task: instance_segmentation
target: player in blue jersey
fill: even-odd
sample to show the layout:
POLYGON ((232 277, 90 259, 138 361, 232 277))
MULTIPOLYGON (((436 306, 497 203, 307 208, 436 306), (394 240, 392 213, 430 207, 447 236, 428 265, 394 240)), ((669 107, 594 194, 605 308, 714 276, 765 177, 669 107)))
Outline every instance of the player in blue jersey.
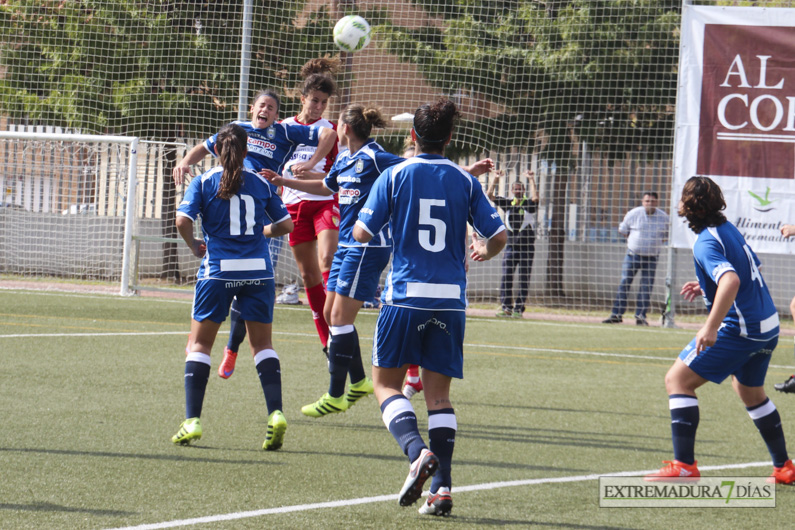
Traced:
POLYGON ((327 176, 322 181, 285 179, 273 174, 265 174, 274 185, 281 185, 315 195, 327 195, 338 194, 340 210, 339 245, 335 254, 328 280, 327 295, 324 311, 330 324, 329 361, 330 384, 328 392, 317 401, 302 408, 302 413, 311 417, 320 417, 330 413, 344 412, 358 400, 373 392, 372 382, 366 377, 362 362, 358 335, 354 325, 355 319, 365 300, 373 300, 382 272, 388 263, 391 251, 391 241, 388 230, 383 230, 367 244, 361 244, 352 237, 353 227, 374 183, 381 173, 404 159, 384 151, 382 147, 370 138, 372 128, 383 128, 387 124, 378 109, 359 105, 349 105, 342 113, 336 126, 341 151, 327 176), (346 395, 345 386, 349 372, 351 385, 346 395))
POLYGON ((448 515, 452 507, 451 489, 451 465, 456 428, 456 417, 449 398, 451 379, 463 377, 463 347, 466 300, 467 223, 471 223, 476 232, 472 237, 472 258, 479 261, 490 259, 498 254, 506 244, 507 236, 499 215, 489 202, 476 178, 443 156, 445 145, 449 143, 458 112, 450 100, 442 99, 434 103, 422 105, 415 113, 412 134, 416 144, 416 156, 390 168, 376 181, 354 227, 354 238, 361 243, 369 243, 383 230, 392 230, 393 256, 382 297, 382 306, 376 326, 373 350, 373 382, 385 424, 411 462, 409 474, 399 494, 399 505, 408 507, 421 497, 424 482, 432 475, 431 493, 419 511, 424 514, 448 515), (428 414, 430 451, 419 433, 416 416, 410 402, 400 391, 409 363, 422 366, 422 378, 428 414))
POLYGON ((671 419, 674 459, 657 472, 645 476, 648 481, 669 480, 673 478, 696 478, 700 475, 694 455, 695 436, 699 420, 699 408, 695 390, 709 381, 720 383, 731 375, 733 388, 742 401, 768 448, 775 467, 770 481, 787 484, 795 483, 795 467, 788 456, 780 415, 772 401, 766 396, 763 385, 771 355, 778 342, 779 318, 771 296, 759 269, 760 261, 737 229, 721 212, 726 206, 721 190, 715 182, 706 177, 695 176, 685 183, 679 205, 679 215, 686 218, 691 229, 698 234, 693 250, 697 280, 685 283, 680 293, 690 302, 701 294, 709 312, 706 322, 681 353, 665 377, 671 419))
POLYGON ((284 204, 267 181, 260 175, 245 167, 247 132, 239 125, 229 124, 219 132, 213 143, 222 165, 208 171, 191 182, 178 209, 176 222, 178 231, 195 256, 202 258, 197 275, 192 315, 191 330, 185 367, 186 417, 172 443, 187 444, 202 437, 200 417, 211 365, 210 354, 218 330, 228 314, 233 298, 237 297, 241 316, 247 323, 252 352, 269 412, 267 434, 262 449, 275 450, 282 446, 286 423, 282 410, 280 363, 271 340, 275 292, 273 274, 266 237, 278 237, 292 231, 293 224, 284 204), (202 221, 203 240, 194 238, 194 222, 200 216, 202 221))
MULTIPOLYGON (((248 152, 245 162, 245 166, 257 172, 268 169, 279 173, 300 146, 317 146, 311 156, 293 166, 295 172, 311 171, 317 164, 323 164, 327 155, 333 150, 336 144, 336 134, 330 129, 314 125, 287 124, 277 123, 280 101, 276 92, 264 90, 257 93, 251 104, 251 122, 233 122, 246 130, 248 137, 248 152)), ((229 341, 232 346, 226 346, 223 362, 219 365, 218 374, 223 378, 228 378, 233 373, 237 355, 237 347, 245 338, 245 324, 238 319, 239 312, 236 302, 232 307, 232 322, 229 341)), ((186 177, 192 177, 190 167, 208 155, 217 156, 216 149, 217 134, 191 149, 175 167, 172 173, 176 185, 180 186, 186 177)))

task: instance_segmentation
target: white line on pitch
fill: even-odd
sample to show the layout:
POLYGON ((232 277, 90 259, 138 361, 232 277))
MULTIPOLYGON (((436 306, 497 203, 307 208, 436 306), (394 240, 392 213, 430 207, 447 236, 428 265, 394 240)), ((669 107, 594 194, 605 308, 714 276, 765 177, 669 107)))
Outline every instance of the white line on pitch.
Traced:
MULTIPOLYGON (((345 507, 380 502, 395 501, 399 498, 397 494, 334 501, 287 506, 217 515, 178 520, 136 526, 124 527, 116 530, 152 530, 226 521, 295 512, 301 512, 327 508, 345 507)), ((455 487, 454 491, 458 493, 465 492, 491 490, 509 487, 517 487, 542 484, 580 482, 597 480, 602 476, 641 476, 658 470, 657 469, 648 470, 569 476, 496 482, 466 486, 455 487)), ((701 470, 707 471, 737 469, 756 467, 771 466, 771 462, 750 462, 748 463, 708 466, 701 466, 701 470)))
MULTIPOLYGON (((672 362, 673 357, 662 357, 631 354, 547 348, 487 344, 465 343, 464 346, 477 349, 510 350, 525 352, 537 352, 578 355, 585 356, 612 357, 672 362)), ((119 332, 97 333, 63 333, 41 334, 14 334, 0 335, 0 339, 9 338, 72 337, 100 337, 123 336, 146 336, 169 335, 186 335, 189 331, 163 331, 159 332, 119 332)), ((316 336, 311 333, 274 331, 273 335, 309 337, 316 336)), ((778 365, 770 364, 769 368, 792 369, 795 367, 785 365, 778 365)), ((373 337, 360 336, 360 342, 371 343, 373 337)), ((228 330, 221 330, 218 334, 228 334, 228 330)))

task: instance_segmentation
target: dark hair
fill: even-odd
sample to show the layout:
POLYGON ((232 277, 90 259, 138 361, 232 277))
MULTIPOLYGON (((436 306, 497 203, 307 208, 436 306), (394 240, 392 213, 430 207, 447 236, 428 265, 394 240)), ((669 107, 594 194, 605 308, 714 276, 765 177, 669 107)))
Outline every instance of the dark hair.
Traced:
POLYGON ((653 191, 644 191, 642 197, 649 196, 656 200, 660 199, 659 198, 657 192, 653 191))
POLYGON ((699 233, 708 227, 718 226, 726 222, 726 216, 720 212, 727 207, 720 187, 713 181, 707 177, 699 176, 694 176, 687 181, 683 188, 678 212, 679 216, 686 218, 690 227, 694 232, 699 233))
POLYGON ((330 96, 335 94, 337 89, 332 76, 337 70, 339 66, 339 60, 335 60, 323 57, 310 60, 302 67, 300 74, 305 80, 301 89, 301 93, 305 96, 312 91, 318 91, 326 94, 330 96))
POLYGON ((243 182, 242 174, 243 162, 246 155, 248 137, 246 131, 240 126, 233 124, 228 124, 221 129, 217 136, 216 147, 223 168, 223 172, 216 197, 227 200, 238 192, 243 182))
POLYGON ((260 99, 264 97, 268 97, 273 99, 276 103, 277 114, 280 108, 280 98, 278 94, 274 91, 269 89, 265 89, 257 92, 255 96, 252 101, 252 107, 260 99))
POLYGON ((441 98, 435 102, 424 104, 418 108, 414 115, 413 126, 417 140, 417 145, 422 152, 430 152, 439 153, 443 152, 445 143, 450 136, 459 116, 456 106, 450 99, 441 98))
POLYGON ((357 138, 361 140, 366 140, 370 136, 372 128, 384 128, 387 124, 379 109, 374 107, 367 107, 357 104, 350 105, 342 112, 341 117, 342 122, 350 127, 357 138))

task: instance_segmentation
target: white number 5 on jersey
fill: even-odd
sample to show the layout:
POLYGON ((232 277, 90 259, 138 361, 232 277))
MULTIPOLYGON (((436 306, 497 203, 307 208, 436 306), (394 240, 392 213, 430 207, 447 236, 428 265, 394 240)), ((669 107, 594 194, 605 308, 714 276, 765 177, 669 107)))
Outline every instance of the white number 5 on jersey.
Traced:
POLYGON ((431 225, 434 229, 434 240, 431 244, 431 230, 427 229, 422 229, 418 230, 419 244, 425 249, 431 252, 442 252, 445 248, 446 226, 444 221, 432 216, 431 208, 435 206, 444 208, 446 204, 446 200, 426 199, 419 199, 419 222, 420 225, 431 225))

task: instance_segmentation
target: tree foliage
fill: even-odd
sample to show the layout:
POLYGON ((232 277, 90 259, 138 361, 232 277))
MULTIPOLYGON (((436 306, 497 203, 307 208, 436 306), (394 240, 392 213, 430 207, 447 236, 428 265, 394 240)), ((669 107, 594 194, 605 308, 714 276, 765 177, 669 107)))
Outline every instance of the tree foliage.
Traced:
POLYGON ((563 163, 568 156, 571 127, 576 124, 577 134, 596 148, 615 154, 642 147, 650 152, 671 149, 678 55, 679 2, 651 0, 573 0, 569 1, 493 0, 484 2, 468 0, 412 0, 443 23, 413 30, 390 25, 380 29, 384 46, 405 61, 416 64, 425 78, 448 94, 475 93, 493 103, 502 112, 467 123, 462 139, 478 148, 530 147, 534 131, 544 130, 548 157, 563 163))
MULTIPOLYGON (((203 136, 217 131, 220 125, 237 117, 240 70, 242 2, 179 0, 8 0, 0 4, 0 62, 6 73, 0 80, 0 111, 11 118, 65 127, 85 133, 107 133, 136 135, 152 139, 166 139, 178 136, 203 136)), ((296 22, 305 2, 281 0, 255 3, 250 84, 252 91, 266 86, 289 91, 298 84, 298 73, 305 58, 337 53, 330 40, 331 22, 324 10, 313 12, 300 26, 296 22)), ((285 110, 289 112, 296 104, 287 98, 285 110)))

